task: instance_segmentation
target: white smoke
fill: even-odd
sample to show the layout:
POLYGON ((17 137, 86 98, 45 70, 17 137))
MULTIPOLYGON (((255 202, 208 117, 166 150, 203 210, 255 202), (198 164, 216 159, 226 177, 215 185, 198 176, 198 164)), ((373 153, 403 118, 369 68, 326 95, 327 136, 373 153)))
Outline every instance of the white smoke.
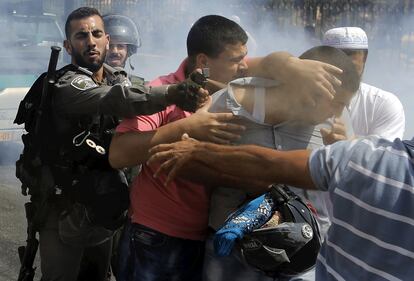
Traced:
MULTIPOLYGON (((138 49, 138 53, 132 57, 132 63, 135 67, 134 73, 148 80, 175 71, 181 62, 186 56, 186 40, 187 34, 193 23, 202 16, 210 14, 217 14, 235 19, 240 18, 240 25, 256 40, 256 46, 249 43, 249 56, 264 55, 272 51, 287 51, 297 56, 310 47, 320 44, 320 39, 305 30, 298 14, 292 13, 287 9, 285 14, 281 11, 266 9, 266 5, 272 1, 221 1, 166 0, 162 1, 127 1, 134 4, 123 11, 139 25, 142 42, 142 47, 138 49)), ((414 119, 414 111, 409 110, 414 101, 410 94, 414 84, 411 78, 414 71, 414 18, 409 18, 388 23, 385 16, 382 21, 370 22, 372 30, 376 32, 374 40, 370 42, 370 51, 364 76, 365 81, 376 86, 394 93, 399 97, 405 107, 407 123, 406 138, 414 136, 414 130, 409 127, 414 119), (382 44, 381 32, 389 37, 398 26, 400 34, 406 37, 385 38, 387 44, 382 44)), ((10 62, 8 66, 25 68, 29 62, 21 63, 16 59, 16 63, 10 62)), ((103 14, 120 11, 109 10, 107 5, 98 7, 103 14)), ((74 8, 84 5, 83 1, 76 0, 74 8)), ((9 58, 19 58, 20 54, 11 52, 9 58)), ((310 21, 308 30, 312 31, 312 25, 310 21)), ((7 32, 4 36, 12 36, 11 32, 7 32)), ((370 30, 367 30, 370 40, 373 34, 369 34, 370 30)), ((63 30, 64 19, 60 24, 63 30)), ((44 61, 44 70, 48 61, 44 61)), ((99 1, 88 1, 93 4, 99 1)), ((0 40, 0 44, 6 40, 0 40)), ((13 51, 12 47, 7 51, 13 51)))
MULTIPOLYGON (((210 14, 217 14, 235 19, 240 18, 240 25, 256 40, 256 46, 249 44, 249 56, 264 55, 273 51, 287 51, 297 56, 311 47, 320 44, 318 36, 305 31, 304 26, 294 21, 291 13, 282 20, 276 18, 275 13, 270 10, 264 10, 264 6, 248 4, 244 1, 240 1, 241 5, 228 5, 222 1, 209 1, 208 8, 204 1, 185 1, 178 11, 182 15, 176 18, 171 10, 166 14, 162 14, 165 10, 159 13, 160 24, 149 32, 145 32, 145 27, 152 26, 147 23, 155 18, 147 18, 145 10, 137 11, 134 19, 140 26, 143 44, 138 53, 132 60, 136 68, 135 72, 149 81, 159 75, 167 74, 176 70, 181 62, 186 56, 186 37, 191 26, 199 17, 210 14)), ((414 18, 408 18, 399 22, 377 22, 377 26, 372 26, 372 31, 376 31, 376 37, 370 43, 370 48, 363 81, 393 93, 399 97, 405 108, 406 120, 406 129, 405 138, 411 138, 414 134, 414 128, 409 126, 414 120, 414 111, 409 109, 414 102, 411 92, 414 87, 413 77, 414 71, 414 18), (399 32, 403 37, 389 38, 398 23, 399 32), (386 39, 382 40, 381 34, 388 34, 386 39)), ((308 24, 308 31, 312 31, 312 25, 308 24)), ((373 35, 367 30, 369 38, 373 35)), ((283 17, 283 12, 277 15, 283 17)))

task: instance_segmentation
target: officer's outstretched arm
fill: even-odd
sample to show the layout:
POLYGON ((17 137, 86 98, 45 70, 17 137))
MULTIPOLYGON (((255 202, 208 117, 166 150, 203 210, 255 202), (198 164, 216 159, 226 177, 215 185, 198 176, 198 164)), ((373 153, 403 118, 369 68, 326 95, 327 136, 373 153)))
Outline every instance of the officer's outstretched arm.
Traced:
POLYGON ((118 85, 113 86, 109 92, 101 98, 99 109, 99 113, 106 114, 110 114, 122 117, 132 117, 138 115, 149 115, 164 110, 166 106, 174 104, 186 111, 194 112, 206 102, 209 95, 208 91, 204 89, 199 85, 188 79, 178 84, 173 84, 165 86, 151 87, 148 88, 144 87, 140 88, 134 87, 122 87, 118 85))
POLYGON ((200 87, 188 87, 188 82, 186 81, 176 85, 153 87, 132 87, 121 84, 117 84, 113 86, 97 85, 87 76, 76 76, 70 83, 59 83, 55 85, 56 89, 54 93, 54 108, 59 114, 68 115, 88 115, 103 114, 112 115, 120 117, 130 117, 138 115, 149 115, 164 110, 167 105, 176 104, 188 111, 194 111, 205 102, 208 96, 208 92, 200 87))
POLYGON ((55 89, 53 93, 53 105, 54 109, 58 114, 67 115, 89 115, 106 114, 121 117, 127 117, 139 114, 151 114, 163 110, 168 104, 165 94, 166 92, 166 87, 162 87, 156 88, 150 95, 148 89, 141 87, 130 87, 119 84, 112 86, 102 85, 98 86, 91 78, 85 75, 77 75, 67 81, 62 79, 55 85, 55 89))

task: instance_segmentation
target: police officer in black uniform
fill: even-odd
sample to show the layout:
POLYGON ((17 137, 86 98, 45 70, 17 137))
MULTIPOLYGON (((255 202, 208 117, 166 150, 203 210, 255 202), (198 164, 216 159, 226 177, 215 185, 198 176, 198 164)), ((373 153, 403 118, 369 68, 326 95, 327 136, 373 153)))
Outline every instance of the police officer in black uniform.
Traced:
MULTIPOLYGON (((141 46, 141 41, 138 29, 135 23, 127 16, 115 14, 109 14, 103 16, 104 23, 106 32, 110 37, 109 49, 105 59, 106 64, 115 68, 115 69, 124 68, 128 59, 131 70, 134 70, 130 57, 136 53, 138 48, 141 46)), ((133 179, 140 171, 140 166, 129 168, 124 170, 126 176, 129 183, 131 183, 133 179)), ((135 75, 131 73, 128 73, 128 77, 134 87, 135 86, 143 85, 145 82, 144 78, 135 75)))
MULTIPOLYGON (((103 19, 97 10, 89 7, 80 7, 68 16, 65 27, 66 39, 63 46, 71 57, 71 63, 57 72, 57 79, 51 91, 51 108, 47 128, 41 132, 48 132, 41 144, 30 140, 35 139, 33 127, 33 115, 29 113, 34 101, 26 98, 22 102, 16 119, 25 124, 28 133, 24 139, 25 147, 21 158, 16 165, 17 174, 32 196, 40 193, 43 199, 45 191, 51 194, 42 202, 49 206, 39 232, 42 281, 76 281, 79 272, 82 256, 92 248, 97 248, 98 253, 95 272, 87 280, 104 281, 108 270, 113 231, 122 225, 125 212, 128 206, 128 192, 125 178, 121 172, 113 169, 109 166, 107 155, 111 134, 117 123, 117 118, 112 116, 124 117, 154 113, 162 110, 168 105, 173 103, 187 110, 193 111, 206 100, 208 93, 190 80, 180 84, 167 87, 156 87, 147 89, 143 86, 132 86, 126 75, 125 71, 103 64, 109 44, 109 37, 105 32, 103 19), (38 149, 37 144, 48 150, 46 164, 38 168, 32 157, 38 149), (37 179, 36 170, 42 170, 42 181, 37 179), (51 174, 49 181, 44 181, 45 175, 51 174), (47 165, 49 173, 43 173, 47 165)), ((37 80, 27 95, 33 97, 33 93, 40 89, 37 80)))
MULTIPOLYGON (((128 59, 129 65, 131 70, 135 69, 131 62, 131 56, 135 54, 141 45, 141 38, 136 24, 127 16, 116 14, 109 14, 103 16, 104 23, 106 32, 110 37, 109 49, 106 56, 105 63, 115 68, 124 68, 128 59)), ((123 228, 117 230, 113 237, 111 268, 108 276, 113 275, 117 276, 118 266, 118 249, 119 241, 123 228)), ((129 184, 131 184, 133 180, 139 173, 141 169, 141 165, 123 169, 123 171, 129 184)), ((144 78, 138 76, 128 72, 128 77, 134 87, 135 86, 143 85, 145 82, 144 78)), ((84 272, 88 270, 88 258, 87 256, 82 264, 84 269, 79 273, 83 276, 84 272)), ((93 258, 96 255, 92 255, 93 258)))
MULTIPOLYGON (((125 68, 126 62, 128 59, 131 70, 135 69, 131 62, 131 56, 135 54, 141 45, 141 41, 138 29, 135 23, 127 16, 115 14, 104 15, 103 18, 106 31, 110 36, 110 43, 105 62, 112 67, 120 67, 125 68)), ((139 85, 144 83, 144 78, 129 73, 128 77, 133 85, 139 85)))

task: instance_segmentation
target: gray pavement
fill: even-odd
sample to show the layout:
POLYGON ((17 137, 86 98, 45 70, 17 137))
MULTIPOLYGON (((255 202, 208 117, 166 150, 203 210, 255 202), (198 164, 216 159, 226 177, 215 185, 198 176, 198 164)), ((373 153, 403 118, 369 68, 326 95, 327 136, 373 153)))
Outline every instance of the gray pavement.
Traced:
MULTIPOLYGON (((20 186, 19 182, 14 175, 14 166, 0 166, 0 281, 10 281, 17 280, 20 264, 17 252, 17 247, 25 244, 26 234, 26 221, 24 211, 24 203, 29 199, 20 193, 20 186)), ((39 259, 37 258, 35 263, 38 267, 35 280, 40 280, 40 274, 39 259)))
MULTIPOLYGON (((13 281, 17 280, 20 264, 17 252, 17 248, 20 246, 25 245, 26 235, 26 220, 24 210, 24 203, 29 200, 28 196, 22 196, 20 189, 20 183, 15 176, 15 169, 14 165, 4 166, 0 165, 0 281, 13 281)), ((40 261, 38 255, 35 261, 36 270, 35 281, 39 281, 41 276, 40 271, 40 261)), ((110 281, 115 281, 113 276, 110 281)))

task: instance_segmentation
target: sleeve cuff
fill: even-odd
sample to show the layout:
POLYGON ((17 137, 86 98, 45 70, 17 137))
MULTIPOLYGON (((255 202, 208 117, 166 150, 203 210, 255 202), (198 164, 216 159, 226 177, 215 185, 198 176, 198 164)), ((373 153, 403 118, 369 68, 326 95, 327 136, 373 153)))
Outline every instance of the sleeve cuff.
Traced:
POLYGON ((149 93, 152 101, 153 101, 157 104, 159 104, 165 107, 169 105, 166 98, 167 90, 169 86, 170 85, 161 85, 163 86, 158 86, 154 87, 150 86, 149 89, 149 93))
POLYGON ((311 153, 309 157, 309 163, 308 163, 310 175, 313 182, 316 188, 320 190, 326 190, 326 188, 322 188, 327 184, 325 184, 323 178, 324 180, 323 174, 322 176, 321 171, 324 171, 324 165, 319 161, 322 159, 321 155, 321 151, 320 149, 316 149, 311 152, 311 153))

